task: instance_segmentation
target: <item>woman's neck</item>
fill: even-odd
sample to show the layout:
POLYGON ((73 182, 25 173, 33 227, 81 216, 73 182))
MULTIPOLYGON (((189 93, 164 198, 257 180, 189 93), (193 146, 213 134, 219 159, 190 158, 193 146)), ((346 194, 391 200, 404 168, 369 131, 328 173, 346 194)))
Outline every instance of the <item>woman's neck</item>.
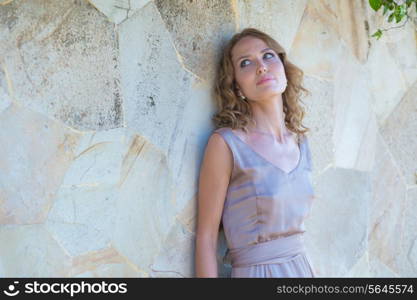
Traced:
POLYGON ((283 144, 288 136, 289 132, 285 125, 285 115, 283 112, 282 101, 281 94, 279 98, 280 99, 276 98, 268 101, 251 101, 251 106, 253 115, 254 123, 247 127, 251 131, 256 131, 260 133, 269 134, 273 136, 283 144))

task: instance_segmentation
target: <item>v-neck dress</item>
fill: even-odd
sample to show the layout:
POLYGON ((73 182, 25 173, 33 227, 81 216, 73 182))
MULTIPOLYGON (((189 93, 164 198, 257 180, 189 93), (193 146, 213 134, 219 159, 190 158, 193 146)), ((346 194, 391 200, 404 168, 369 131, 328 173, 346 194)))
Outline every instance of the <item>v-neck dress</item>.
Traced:
POLYGON ((304 221, 309 214, 315 196, 310 177, 310 173, 312 169, 311 156, 307 137, 303 136, 299 143, 299 158, 297 166, 287 173, 267 160, 232 132, 232 128, 220 128, 214 131, 222 136, 232 152, 234 164, 226 196, 221 219, 228 248, 223 262, 232 264, 231 277, 316 277, 304 246, 304 221))

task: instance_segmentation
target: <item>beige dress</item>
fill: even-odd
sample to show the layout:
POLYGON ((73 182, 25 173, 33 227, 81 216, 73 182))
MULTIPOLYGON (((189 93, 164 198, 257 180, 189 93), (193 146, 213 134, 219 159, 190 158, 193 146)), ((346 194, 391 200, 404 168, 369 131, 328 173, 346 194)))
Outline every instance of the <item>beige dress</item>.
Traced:
POLYGON ((310 172, 312 168, 310 152, 307 137, 302 138, 299 144, 299 158, 297 166, 291 171, 287 173, 265 158, 252 147, 246 143, 229 128, 221 128, 214 131, 222 136, 232 152, 234 165, 223 209, 222 222, 228 248, 224 261, 232 263, 232 277, 316 277, 304 248, 303 235, 305 231, 303 220, 309 215, 314 197, 314 193, 310 178, 310 172))

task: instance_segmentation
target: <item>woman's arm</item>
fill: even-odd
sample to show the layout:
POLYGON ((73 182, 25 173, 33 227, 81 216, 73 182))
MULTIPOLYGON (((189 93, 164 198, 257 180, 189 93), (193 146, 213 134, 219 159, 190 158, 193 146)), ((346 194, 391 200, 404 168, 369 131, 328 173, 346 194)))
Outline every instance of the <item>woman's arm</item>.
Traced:
POLYGON ((196 277, 218 277, 216 253, 217 253, 217 242, 219 229, 225 198, 233 166, 233 156, 227 144, 219 134, 213 134, 210 138, 206 147, 203 161, 200 172, 198 198, 198 215, 196 235, 196 254, 195 259, 196 277))

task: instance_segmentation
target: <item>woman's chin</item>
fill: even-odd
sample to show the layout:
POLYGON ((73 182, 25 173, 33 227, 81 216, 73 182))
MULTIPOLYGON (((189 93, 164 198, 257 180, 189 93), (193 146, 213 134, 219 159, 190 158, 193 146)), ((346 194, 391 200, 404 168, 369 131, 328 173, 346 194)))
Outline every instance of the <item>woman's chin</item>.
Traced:
POLYGON ((271 98, 276 97, 282 94, 282 93, 286 90, 279 87, 273 87, 275 88, 265 89, 263 92, 259 93, 258 94, 256 98, 259 99, 271 98))

